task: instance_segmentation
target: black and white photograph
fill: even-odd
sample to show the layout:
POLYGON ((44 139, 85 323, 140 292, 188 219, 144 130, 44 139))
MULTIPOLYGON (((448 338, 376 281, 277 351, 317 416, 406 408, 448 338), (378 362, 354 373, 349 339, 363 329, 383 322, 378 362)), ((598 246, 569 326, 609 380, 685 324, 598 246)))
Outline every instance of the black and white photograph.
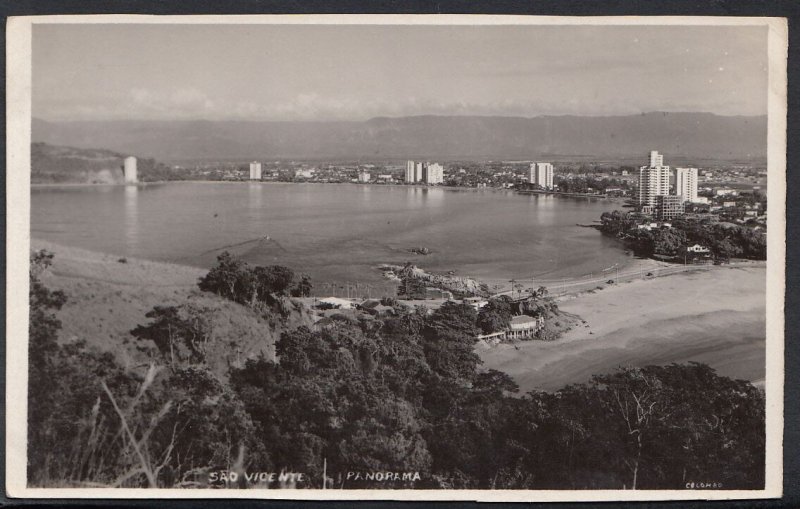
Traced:
POLYGON ((769 498, 782 495, 787 25, 782 18, 568 18, 525 16, 62 16, 11 19, 8 28, 8 312, 6 483, 11 496, 463 500, 631 500, 769 498))

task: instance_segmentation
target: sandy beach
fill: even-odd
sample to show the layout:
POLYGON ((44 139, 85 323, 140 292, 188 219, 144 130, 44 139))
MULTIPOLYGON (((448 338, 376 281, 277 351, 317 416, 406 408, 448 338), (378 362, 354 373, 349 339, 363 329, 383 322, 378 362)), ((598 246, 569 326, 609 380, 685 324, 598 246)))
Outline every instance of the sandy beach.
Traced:
POLYGON ((568 384, 586 382, 594 374, 609 372, 620 366, 677 363, 693 361, 709 364, 722 375, 759 382, 765 377, 765 329, 766 269, 758 266, 739 267, 711 267, 707 270, 608 286, 602 290, 564 299, 558 304, 562 311, 579 316, 584 321, 555 342, 532 341, 484 348, 479 352, 486 368, 498 369, 512 375, 524 393, 531 390, 556 390, 568 384))

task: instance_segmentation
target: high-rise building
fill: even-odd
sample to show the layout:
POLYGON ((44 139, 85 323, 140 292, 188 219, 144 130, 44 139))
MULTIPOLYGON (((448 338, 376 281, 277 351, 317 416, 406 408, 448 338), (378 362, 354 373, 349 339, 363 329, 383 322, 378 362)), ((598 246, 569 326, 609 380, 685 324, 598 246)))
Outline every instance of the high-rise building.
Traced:
POLYGON ((405 183, 411 183, 415 182, 415 162, 411 160, 408 160, 405 175, 405 183))
POLYGON ((551 190, 554 188, 553 179, 553 165, 550 163, 536 162, 530 164, 530 171, 529 182, 534 185, 539 186, 545 189, 551 190))
POLYGON ((684 201, 682 196, 674 195, 659 195, 655 197, 654 211, 658 220, 670 220, 684 213, 684 201))
POLYGON ((650 165, 640 167, 639 172, 638 204, 644 212, 651 212, 656 204, 656 196, 669 195, 671 170, 669 166, 663 166, 663 156, 656 151, 650 151, 650 165))
POLYGON ((250 163, 249 168, 249 180, 261 180, 262 176, 262 166, 260 162, 254 162, 256 161, 250 163))
POLYGON ((138 183, 137 166, 137 157, 129 156, 124 159, 123 165, 124 179, 125 183, 138 183))
POLYGON ((675 194, 683 197, 684 202, 696 202, 698 197, 698 172, 697 168, 676 168, 676 179, 675 194))
POLYGON ((437 163, 433 163, 426 165, 424 173, 424 182, 427 184, 439 184, 443 183, 443 166, 437 163))
POLYGON ((415 165, 414 180, 412 181, 417 182, 422 182, 424 178, 423 174, 426 164, 422 162, 416 162, 415 165))
POLYGON ((663 155, 661 154, 657 151, 651 151, 650 154, 650 167, 659 167, 663 166, 663 155))

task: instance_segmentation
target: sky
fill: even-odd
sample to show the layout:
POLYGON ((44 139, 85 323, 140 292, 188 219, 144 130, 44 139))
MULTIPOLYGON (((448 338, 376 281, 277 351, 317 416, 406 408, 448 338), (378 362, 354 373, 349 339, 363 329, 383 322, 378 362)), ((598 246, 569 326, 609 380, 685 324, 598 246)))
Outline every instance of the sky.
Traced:
POLYGON ((767 27, 741 26, 557 26, 251 25, 35 24, 33 30, 33 117, 49 120, 161 119, 168 120, 363 120, 378 116, 441 115, 494 115, 531 117, 541 115, 624 115, 655 111, 699 111, 727 115, 764 115, 767 108, 767 27))

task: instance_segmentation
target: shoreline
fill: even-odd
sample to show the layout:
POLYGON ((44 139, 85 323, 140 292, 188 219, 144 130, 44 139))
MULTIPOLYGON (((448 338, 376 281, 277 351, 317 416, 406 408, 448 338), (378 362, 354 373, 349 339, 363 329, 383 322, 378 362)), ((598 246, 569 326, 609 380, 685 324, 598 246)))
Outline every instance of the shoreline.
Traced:
POLYGON ((592 375, 610 372, 621 366, 698 362, 708 364, 722 375, 759 382, 766 376, 766 268, 762 264, 744 263, 739 265, 712 267, 708 270, 688 271, 608 286, 602 290, 586 291, 558 299, 560 312, 580 317, 579 324, 554 341, 528 341, 482 348, 478 351, 486 369, 495 369, 508 373, 520 386, 522 395, 531 390, 555 390, 569 383, 585 383, 592 375))
MULTIPOLYGON (((555 390, 568 384, 586 382, 591 375, 612 371, 619 366, 695 362, 707 363, 723 375, 763 383, 765 377, 766 307, 766 267, 757 263, 742 264, 666 274, 662 276, 606 286, 601 290, 576 291, 554 296, 563 314, 579 318, 577 324, 555 341, 525 341, 488 346, 479 344, 476 349, 485 369, 497 369, 510 375, 521 387, 520 395, 532 390, 555 390)), ((129 323, 111 330, 120 337, 153 303, 179 301, 195 291, 198 278, 206 271, 193 267, 132 257, 120 264, 118 256, 54 243, 40 239, 31 239, 31 249, 47 249, 57 256, 50 276, 81 291, 74 294, 76 303, 93 297, 99 288, 117 288, 146 301, 138 304, 132 309, 112 309, 129 323)), ((67 331, 79 337, 88 329, 75 317, 69 317, 67 331)), ((412 302, 435 306, 439 300, 412 302)), ((64 311, 72 310, 73 302, 64 311)))
POLYGON ((135 183, 91 183, 75 182, 53 183, 31 183, 30 188, 58 188, 81 187, 116 187, 172 184, 181 183, 242 185, 247 184, 272 185, 276 184, 293 185, 307 184, 312 185, 351 185, 394 188, 435 189, 482 192, 502 192, 520 194, 532 194, 550 195, 565 198, 591 198, 612 201, 616 199, 611 197, 565 193, 549 193, 545 192, 535 193, 514 188, 494 187, 474 187, 443 185, 404 184, 381 184, 365 182, 302 182, 250 180, 221 180, 190 179, 186 180, 174 180, 142 181, 135 183))

